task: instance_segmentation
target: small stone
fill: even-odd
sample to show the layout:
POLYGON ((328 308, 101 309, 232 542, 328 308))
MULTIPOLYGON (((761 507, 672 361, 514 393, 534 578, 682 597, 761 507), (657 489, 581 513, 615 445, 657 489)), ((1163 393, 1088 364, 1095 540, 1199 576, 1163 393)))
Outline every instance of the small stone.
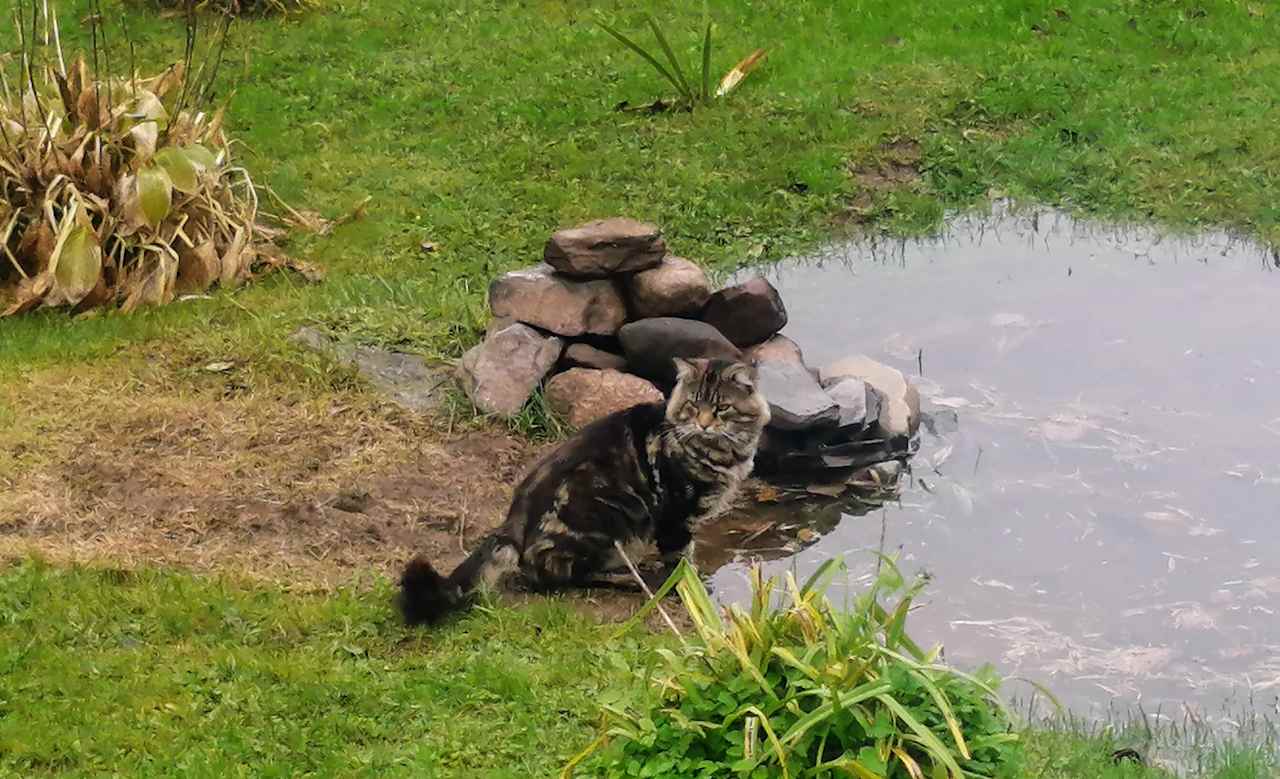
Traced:
POLYGON ((803 352, 796 343, 785 336, 779 334, 761 343, 743 350, 744 359, 758 363, 769 362, 787 362, 799 364, 804 364, 803 352))
POLYGON ((562 340, 553 336, 545 336, 525 324, 515 324, 493 334, 464 354, 458 369, 458 375, 464 392, 481 411, 509 417, 518 413, 561 353, 562 340))
POLYGON ((942 408, 927 412, 922 412, 921 417, 922 423, 928 432, 935 436, 941 436, 957 432, 959 428, 959 415, 955 409, 942 408))
POLYGON ((879 393, 882 401, 878 418, 879 425, 886 435, 895 438, 913 436, 918 429, 920 421, 920 399, 918 389, 908 382, 901 371, 873 360, 863 355, 857 355, 839 360, 820 369, 820 378, 825 386, 840 378, 847 377, 860 378, 879 393))
POLYGON ((574 343, 569 346, 562 357, 562 362, 570 367, 578 367, 605 370, 622 371, 626 369, 627 363, 626 358, 620 355, 600 349, 585 343, 574 343))
POLYGON ((710 284, 705 273, 698 265, 682 257, 666 256, 659 266, 634 274, 626 283, 632 318, 643 318, 667 316, 692 316, 697 314, 707 302, 711 293, 710 284))
POLYGON ((547 243, 544 252, 544 260, 558 271, 569 275, 588 278, 602 278, 611 274, 641 271, 659 265, 666 253, 666 246, 659 229, 654 225, 622 217, 616 217, 590 222, 573 228, 557 231, 547 243))
POLYGON ((701 318, 716 328, 737 346, 742 347, 760 343, 768 339, 784 327, 788 320, 787 313, 779 294, 772 284, 762 277, 755 277, 743 283, 720 290, 711 296, 701 318))
POLYGON ((802 364, 787 362, 766 362, 757 365, 759 389, 769 403, 772 418, 770 426, 783 430, 804 430, 833 426, 839 421, 839 409, 802 364))
POLYGON ((491 282, 489 293, 490 308, 494 317, 511 319, 565 336, 577 336, 585 334, 613 335, 627 319, 625 302, 615 284, 609 280, 575 280, 554 272, 550 266, 540 265, 507 273, 491 282))
POLYGON ((631 322, 621 328, 619 335, 630 369, 635 373, 653 381, 661 387, 671 387, 675 381, 674 357, 741 360, 741 353, 718 330, 705 323, 695 320, 667 317, 658 317, 631 322))
POLYGON ((640 377, 614 370, 599 370, 584 368, 572 368, 551 378, 545 386, 544 394, 550 408, 564 418, 573 428, 581 428, 593 421, 618 411, 642 404, 663 402, 664 396, 654 385, 640 377))
POLYGON ((371 497, 368 491, 356 489, 345 489, 338 493, 332 501, 332 507, 347 513, 366 513, 371 505, 371 497))
POLYGON ((823 386, 826 393, 837 405, 839 412, 838 426, 843 428, 854 426, 863 427, 868 421, 868 397, 870 393, 874 397, 874 391, 870 389, 864 380, 854 377, 840 377, 823 386))

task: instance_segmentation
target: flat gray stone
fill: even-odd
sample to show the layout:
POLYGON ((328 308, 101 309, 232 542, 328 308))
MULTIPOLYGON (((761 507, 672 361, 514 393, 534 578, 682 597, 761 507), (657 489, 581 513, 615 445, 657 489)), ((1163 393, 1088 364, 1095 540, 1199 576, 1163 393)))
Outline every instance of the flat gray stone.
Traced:
POLYGON ((618 288, 612 280, 578 280, 556 273, 549 265, 539 265, 504 274, 492 282, 489 289, 490 308, 494 317, 504 322, 514 320, 563 336, 578 336, 586 334, 613 335, 627 320, 626 305, 618 288))
POLYGON ((806 430, 836 426, 840 417, 839 408, 802 364, 790 362, 767 362, 757 365, 759 389, 769 403, 772 416, 770 426, 783 430, 806 430))
POLYGON ((558 231, 550 238, 544 250, 544 261, 555 269, 568 275, 589 278, 602 278, 611 274, 641 271, 658 265, 666 253, 666 246, 658 226, 623 217, 613 217, 558 231))
POLYGON ((560 356, 563 343, 558 337, 544 335, 524 324, 514 324, 489 336, 481 343, 466 352, 459 364, 457 374, 464 391, 480 411, 508 417, 516 415, 560 356))
POLYGON ((790 362, 804 365, 804 360, 802 350, 795 342, 783 335, 779 334, 759 344, 743 349, 744 359, 758 363, 769 362, 790 362))
POLYGON ((389 351, 371 347, 337 343, 321 332, 309 327, 303 327, 290 336, 291 340, 308 349, 329 355, 338 362, 352 367, 378 391, 406 409, 421 413, 437 410, 443 400, 445 391, 450 381, 450 370, 443 365, 429 363, 418 355, 389 351))

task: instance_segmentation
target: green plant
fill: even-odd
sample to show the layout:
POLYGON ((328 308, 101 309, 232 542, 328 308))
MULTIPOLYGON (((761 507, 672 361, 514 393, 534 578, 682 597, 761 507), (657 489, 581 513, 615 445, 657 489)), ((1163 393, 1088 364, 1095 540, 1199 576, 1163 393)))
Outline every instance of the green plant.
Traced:
POLYGON ((640 669, 638 685, 604 708, 604 734, 580 759, 590 757, 598 774, 607 777, 857 777, 861 779, 949 779, 1014 776, 1022 760, 1022 744, 996 694, 997 678, 989 668, 971 676, 937 663, 940 648, 925 652, 905 632, 905 619, 925 580, 907 584, 892 560, 885 559, 876 583, 848 610, 834 608, 824 593, 843 563, 829 560, 801 587, 790 573, 785 577, 786 605, 774 605, 777 578, 763 579, 758 568, 753 571, 753 598, 749 612, 732 605, 722 613, 711 601, 695 570, 685 561, 635 619, 643 617, 674 586, 695 628, 694 636, 681 636, 678 650, 658 649, 655 667, 640 669), (896 603, 881 605, 881 596, 896 596, 896 603))
POLYGON ((251 277, 255 269, 285 261, 269 241, 273 232, 259 224, 257 194, 246 170, 233 162, 231 145, 223 130, 223 110, 205 110, 221 57, 221 41, 204 65, 192 69, 194 25, 189 18, 187 57, 153 78, 111 76, 100 13, 89 17, 94 29, 91 67, 83 53, 67 64, 61 47, 56 16, 45 6, 44 29, 48 56, 42 58, 36 44, 38 10, 32 2, 29 23, 20 9, 17 26, 23 57, 14 86, 4 77, 0 103, 0 296, 0 316, 19 314, 40 306, 85 309, 119 304, 125 312, 143 304, 169 303, 177 293, 201 292, 214 284, 233 285, 251 277))
POLYGON ((284 14, 308 11, 319 7, 319 0, 152 0, 155 6, 173 12, 204 11, 231 16, 260 16, 274 14, 284 14))
POLYGON ((711 90, 711 70, 712 24, 707 20, 702 38, 700 78, 695 79, 693 69, 687 72, 676 56, 661 28, 650 14, 645 16, 646 20, 666 60, 666 66, 652 53, 616 29, 601 21, 597 22, 602 29, 647 62, 676 89, 678 96, 674 103, 676 107, 691 111, 695 106, 708 104, 714 98, 723 96, 735 88, 765 57, 765 49, 758 49, 735 65, 720 81, 714 93, 711 90))

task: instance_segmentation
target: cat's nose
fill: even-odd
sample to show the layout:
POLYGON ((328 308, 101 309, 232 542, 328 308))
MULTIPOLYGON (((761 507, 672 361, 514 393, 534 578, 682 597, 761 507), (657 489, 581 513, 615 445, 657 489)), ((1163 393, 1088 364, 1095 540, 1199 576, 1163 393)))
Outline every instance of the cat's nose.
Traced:
POLYGON ((701 428, 706 429, 712 425, 714 421, 714 412, 709 409, 701 409, 698 414, 697 421, 701 428))

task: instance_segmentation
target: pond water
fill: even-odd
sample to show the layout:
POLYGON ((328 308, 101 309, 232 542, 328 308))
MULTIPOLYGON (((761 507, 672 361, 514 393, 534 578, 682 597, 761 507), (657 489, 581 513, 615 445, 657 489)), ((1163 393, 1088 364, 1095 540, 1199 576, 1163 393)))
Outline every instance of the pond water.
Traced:
MULTIPOLYGON (((852 501, 762 505, 733 521, 766 528, 775 520, 811 522, 819 538, 792 555, 767 554, 766 570, 806 572, 831 555, 844 554, 852 565, 847 587, 859 587, 873 561, 868 549, 898 552, 906 570, 931 573, 932 583, 912 621, 919 641, 945 643, 947 659, 963 667, 991 660, 1007 673, 1036 679, 1080 712, 1141 702, 1146 711, 1180 712, 1184 701, 1204 711, 1246 706, 1274 710, 1280 693, 1280 276, 1273 253, 1223 234, 1164 239, 1156 231, 1085 224, 1056 212, 1003 213, 955 220, 943 236, 929 240, 850 244, 783 263, 767 272, 789 307, 790 322, 784 332, 802 346, 810 366, 860 351, 901 369, 920 386, 926 412, 938 414, 935 431, 924 431, 899 501, 871 510, 852 501)), ((721 599, 743 597, 747 562, 760 553, 739 552, 711 578, 721 599)))

